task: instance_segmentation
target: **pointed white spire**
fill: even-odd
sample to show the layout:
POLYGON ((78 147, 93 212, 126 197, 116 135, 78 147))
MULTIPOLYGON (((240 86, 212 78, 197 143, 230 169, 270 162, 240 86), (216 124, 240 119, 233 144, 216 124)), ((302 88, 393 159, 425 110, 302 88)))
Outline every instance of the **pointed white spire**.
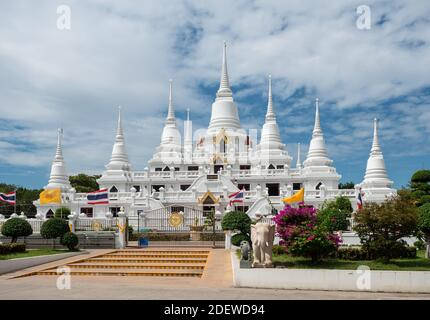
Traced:
POLYGON ((175 112, 172 100, 172 86, 173 80, 171 79, 169 79, 169 97, 168 108, 168 112, 166 120, 166 123, 169 123, 176 124, 175 112))
POLYGON ((316 98, 315 103, 315 120, 313 132, 311 140, 307 157, 304 163, 304 167, 321 166, 330 166, 333 161, 329 159, 320 122, 319 100, 320 99, 316 98))
POLYGON ((268 98, 267 111, 264 124, 262 128, 260 142, 257 148, 259 155, 258 159, 267 165, 274 164, 284 165, 285 167, 289 167, 291 163, 292 158, 289 156, 284 144, 282 142, 278 126, 276 120, 276 116, 274 110, 272 92, 272 80, 269 74, 268 93, 268 98))
POLYGON ((268 101, 266 117, 266 121, 276 121, 276 116, 274 110, 273 104, 272 89, 272 79, 270 74, 269 77, 269 82, 268 97, 268 101))
MULTIPOLYGON (((173 163, 180 163, 182 158, 182 138, 179 130, 177 127, 175 113, 174 109, 173 104, 172 80, 170 78, 169 83, 169 94, 168 111, 164 127, 161 136, 161 142, 152 158, 149 162, 152 165, 164 165, 168 163, 170 165, 173 163)), ((184 122, 184 130, 187 130, 186 125, 184 122)), ((184 144, 186 138, 184 136, 184 144)))
POLYGON ((228 72, 227 67, 227 63, 226 42, 224 42, 222 67, 220 84, 219 88, 217 92, 215 101, 212 105, 211 113, 211 117, 208 129, 208 133, 212 134, 216 134, 220 129, 229 130, 236 130, 241 128, 240 123, 238 111, 233 99, 232 91, 230 87, 228 72))
POLYGON ((374 126, 373 139, 371 151, 371 155, 381 155, 382 153, 381 148, 379 142, 378 131, 379 119, 375 118, 374 119, 374 126))
POLYGON ((319 98, 316 98, 315 101, 315 109, 316 107, 315 116, 315 120, 313 132, 313 136, 320 135, 324 134, 322 132, 320 121, 319 104, 319 98))
POLYGON ((116 134, 115 141, 112 152, 111 158, 109 164, 106 166, 108 170, 130 170, 130 165, 128 157, 125 146, 125 142, 122 125, 121 112, 121 106, 118 106, 118 118, 116 134))
POLYGON ((225 40, 224 42, 223 54, 222 65, 221 76, 219 89, 217 93, 217 99, 232 98, 232 92, 230 87, 229 80, 227 64, 227 56, 226 49, 227 45, 225 40))
POLYGON ((50 178, 47 186, 45 186, 45 189, 55 189, 59 188, 63 191, 68 191, 71 187, 67 173, 64 161, 62 150, 62 141, 63 129, 59 127, 57 135, 57 140, 56 153, 54 159, 52 163, 51 168, 50 178))
POLYGON ((296 168, 300 169, 302 168, 301 157, 301 145, 302 144, 298 143, 297 155, 297 159, 296 168))
POLYGON ((379 120, 375 118, 373 125, 373 140, 370 154, 367 163, 366 171, 364 179, 362 183, 363 188, 367 189, 372 188, 392 188, 392 181, 389 180, 385 165, 385 163, 380 144, 379 145, 378 128, 379 120))

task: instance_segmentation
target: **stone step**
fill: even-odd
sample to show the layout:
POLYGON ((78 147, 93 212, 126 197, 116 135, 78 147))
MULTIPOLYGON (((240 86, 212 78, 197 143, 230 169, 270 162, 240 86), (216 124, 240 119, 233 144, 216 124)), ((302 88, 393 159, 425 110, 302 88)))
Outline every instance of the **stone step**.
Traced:
MULTIPOLYGON (((70 275, 79 276, 147 276, 170 277, 201 277, 203 273, 203 270, 187 270, 181 269, 177 270, 159 269, 153 269, 149 270, 141 269, 116 269, 92 268, 90 269, 71 269, 70 275)), ((53 275, 58 276, 56 269, 50 269, 48 270, 40 271, 33 273, 36 275, 53 275)))
POLYGON ((209 254, 204 254, 182 253, 173 253, 175 252, 169 253, 157 253, 153 252, 155 253, 143 253, 139 254, 131 253, 115 253, 104 255, 104 257, 108 257, 110 258, 115 257, 122 258, 120 257, 133 258, 141 258, 139 257, 146 258, 207 258, 209 254))
POLYGON ((205 267, 205 263, 201 264, 168 263, 166 264, 141 264, 109 263, 96 263, 79 263, 66 265, 72 269, 78 269, 95 268, 104 269, 109 268, 116 269, 120 268, 121 269, 184 269, 188 269, 203 270, 205 267))
POLYGON ((129 253, 139 253, 137 254, 146 253, 181 253, 190 254, 188 253, 195 254, 209 254, 210 250, 202 250, 184 249, 182 250, 174 249, 128 249, 124 249, 122 250, 113 252, 107 254, 129 253))
POLYGON ((167 258, 129 258, 117 257, 111 258, 103 256, 105 257, 100 257, 88 259, 81 261, 84 263, 91 263, 95 262, 106 263, 137 263, 141 264, 142 263, 202 263, 206 263, 206 259, 202 258, 177 258, 173 259, 167 258))

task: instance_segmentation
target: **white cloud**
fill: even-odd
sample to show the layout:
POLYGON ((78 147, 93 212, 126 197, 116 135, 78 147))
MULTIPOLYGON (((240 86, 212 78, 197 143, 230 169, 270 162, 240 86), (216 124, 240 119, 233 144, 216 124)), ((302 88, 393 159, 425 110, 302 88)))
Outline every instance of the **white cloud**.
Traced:
MULTIPOLYGON (((421 144, 430 130, 429 98, 415 98, 410 94, 429 85, 428 72, 430 66, 429 25, 430 6, 427 2, 381 1, 368 1, 374 22, 370 31, 358 30, 355 25, 356 1, 234 1, 98 1, 69 1, 72 12, 72 30, 59 32, 56 27, 56 3, 45 1, 34 3, 19 1, 2 3, 0 13, 0 110, 2 120, 21 126, 0 129, 0 161, 4 163, 46 167, 47 171, 54 153, 56 128, 62 125, 65 129, 64 153, 70 172, 87 171, 100 172, 109 159, 116 125, 116 105, 123 105, 127 146, 134 168, 143 169, 158 143, 167 106, 167 79, 174 78, 174 103, 179 112, 191 107, 196 127, 208 124, 211 105, 215 92, 202 92, 201 86, 215 87, 219 78, 222 41, 227 39, 229 68, 232 86, 246 85, 237 91, 241 118, 254 127, 263 124, 266 103, 267 75, 273 73, 275 104, 282 130, 287 135, 310 135, 313 123, 313 99, 318 95, 327 111, 337 115, 324 124, 332 157, 342 159, 351 155, 350 144, 359 139, 369 139, 371 135, 371 118, 384 115, 382 137, 392 144, 409 139, 421 144), (408 94, 408 100, 391 107, 390 113, 383 109, 383 101, 408 94), (304 87, 307 95, 297 98, 292 95, 304 87), (34 148, 22 151, 21 143, 33 144, 34 148), (351 112, 358 112, 363 122, 351 118, 351 112), (383 14, 386 20, 380 27, 375 24, 383 14), (254 101, 249 96, 262 97, 254 101)), ((289 145, 296 141, 283 141, 289 145)))

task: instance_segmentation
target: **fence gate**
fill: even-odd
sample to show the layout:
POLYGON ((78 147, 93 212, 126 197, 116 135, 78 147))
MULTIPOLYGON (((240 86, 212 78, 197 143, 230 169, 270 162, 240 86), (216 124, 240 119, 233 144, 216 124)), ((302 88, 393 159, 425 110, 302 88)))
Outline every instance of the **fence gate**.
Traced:
POLYGON ((171 232, 180 232, 189 231, 191 226, 205 226, 205 218, 202 210, 189 207, 171 205, 167 207, 153 210, 148 212, 142 217, 140 216, 135 219, 130 219, 129 222, 135 230, 142 231, 149 229, 154 231, 171 232))

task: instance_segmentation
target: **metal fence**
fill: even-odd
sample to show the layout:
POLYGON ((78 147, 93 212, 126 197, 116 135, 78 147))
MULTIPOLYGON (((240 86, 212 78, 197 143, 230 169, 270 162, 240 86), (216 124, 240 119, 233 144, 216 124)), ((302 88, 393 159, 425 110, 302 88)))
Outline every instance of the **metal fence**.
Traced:
POLYGON ((115 218, 110 219, 104 218, 80 218, 76 220, 76 223, 75 227, 76 231, 116 231, 118 227, 117 226, 117 219, 115 218))
POLYGON ((129 223, 136 230, 140 231, 149 229, 152 230, 167 232, 173 232, 190 231, 190 227, 193 226, 204 227, 206 219, 202 210, 186 207, 169 206, 169 207, 154 210, 147 212, 144 216, 128 217, 129 223))

